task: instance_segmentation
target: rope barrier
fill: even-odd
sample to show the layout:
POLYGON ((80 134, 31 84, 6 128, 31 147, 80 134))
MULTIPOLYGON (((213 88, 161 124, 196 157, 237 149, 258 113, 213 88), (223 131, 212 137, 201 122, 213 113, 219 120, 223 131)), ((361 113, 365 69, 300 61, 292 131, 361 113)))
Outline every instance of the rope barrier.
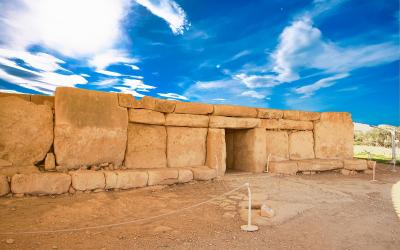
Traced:
POLYGON ((0 235, 11 235, 34 234, 43 234, 60 233, 73 232, 87 230, 106 228, 114 227, 146 221, 156 219, 174 214, 195 208, 215 200, 232 193, 244 187, 248 188, 250 183, 245 183, 240 186, 222 194, 212 198, 196 204, 179 209, 170 212, 145 218, 136 219, 128 221, 116 223, 106 224, 95 226, 91 226, 76 228, 59 229, 53 230, 44 230, 32 231, 10 232, 0 232, 0 235))

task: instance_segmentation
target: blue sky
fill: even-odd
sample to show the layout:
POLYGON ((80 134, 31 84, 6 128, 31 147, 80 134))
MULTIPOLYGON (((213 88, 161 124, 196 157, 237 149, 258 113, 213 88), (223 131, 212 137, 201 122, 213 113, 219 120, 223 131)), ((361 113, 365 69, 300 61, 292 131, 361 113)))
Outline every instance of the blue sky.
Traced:
POLYGON ((352 113, 354 121, 372 124, 385 124, 400 125, 399 76, 400 47, 399 42, 399 1, 328 0, 290 1, 266 0, 238 1, 138 0, 20 0, 12 1, 0 0, 0 92, 52 94, 57 86, 67 86, 104 91, 131 93, 139 98, 146 95, 169 99, 284 109, 294 109, 316 111, 347 111, 352 113))

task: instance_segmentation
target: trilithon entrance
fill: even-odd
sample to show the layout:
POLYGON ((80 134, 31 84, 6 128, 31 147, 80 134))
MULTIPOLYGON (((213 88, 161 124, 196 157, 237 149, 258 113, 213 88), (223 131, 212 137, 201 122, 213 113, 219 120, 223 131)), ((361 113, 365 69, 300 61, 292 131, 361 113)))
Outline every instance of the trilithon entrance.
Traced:
POLYGON ((266 146, 265 130, 256 128, 254 129, 225 129, 226 155, 226 164, 227 172, 234 172, 238 171, 245 172, 260 172, 264 171, 266 162, 266 146))

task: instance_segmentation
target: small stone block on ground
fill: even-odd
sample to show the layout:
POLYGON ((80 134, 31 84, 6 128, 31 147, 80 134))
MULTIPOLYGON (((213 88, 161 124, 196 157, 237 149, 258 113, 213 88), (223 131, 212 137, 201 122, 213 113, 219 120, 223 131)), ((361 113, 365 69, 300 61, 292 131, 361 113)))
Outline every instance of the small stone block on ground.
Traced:
POLYGON ((133 188, 144 187, 147 185, 148 179, 148 175, 147 171, 125 170, 121 170, 119 171, 105 171, 104 173, 106 184, 105 189, 128 189, 133 188))
POLYGON ((261 207, 260 211, 260 215, 263 217, 272 218, 275 214, 274 210, 265 204, 264 203, 261 207))
POLYGON ((104 173, 100 171, 83 170, 80 170, 76 171, 70 172, 70 174, 72 178, 72 187, 76 190, 82 191, 100 189, 104 189, 105 187, 105 180, 104 173))
POLYGON ((194 180, 198 180, 203 181, 210 180, 216 177, 217 175, 216 169, 212 169, 206 166, 202 166, 198 167, 194 167, 192 168, 194 180))
POLYGON ((178 169, 170 169, 166 168, 164 169, 154 169, 148 170, 148 184, 149 186, 156 185, 163 185, 174 184, 178 182, 178 169))
POLYGON ((9 193, 10 191, 10 187, 9 185, 7 176, 3 175, 0 175, 0 196, 3 196, 9 193))
POLYGON ((193 172, 189 169, 178 169, 178 183, 185 183, 189 182, 193 180, 193 172))
POLYGON ((71 182, 71 176, 67 174, 61 173, 42 173, 38 174, 17 174, 12 177, 11 182, 11 191, 16 194, 48 194, 46 195, 67 193, 69 189, 71 182))
POLYGON ((367 160, 359 159, 351 159, 347 160, 344 160, 344 168, 348 170, 358 170, 356 171, 364 170, 368 169, 367 160))

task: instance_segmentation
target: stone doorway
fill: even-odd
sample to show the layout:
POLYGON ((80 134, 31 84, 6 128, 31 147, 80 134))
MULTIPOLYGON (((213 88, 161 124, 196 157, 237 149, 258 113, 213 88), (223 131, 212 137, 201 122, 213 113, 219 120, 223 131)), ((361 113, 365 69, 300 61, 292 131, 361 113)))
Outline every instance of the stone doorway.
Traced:
POLYGON ((253 128, 255 129, 225 129, 226 155, 226 173, 243 172, 263 172, 265 167, 266 161, 266 146, 265 129, 253 128))

